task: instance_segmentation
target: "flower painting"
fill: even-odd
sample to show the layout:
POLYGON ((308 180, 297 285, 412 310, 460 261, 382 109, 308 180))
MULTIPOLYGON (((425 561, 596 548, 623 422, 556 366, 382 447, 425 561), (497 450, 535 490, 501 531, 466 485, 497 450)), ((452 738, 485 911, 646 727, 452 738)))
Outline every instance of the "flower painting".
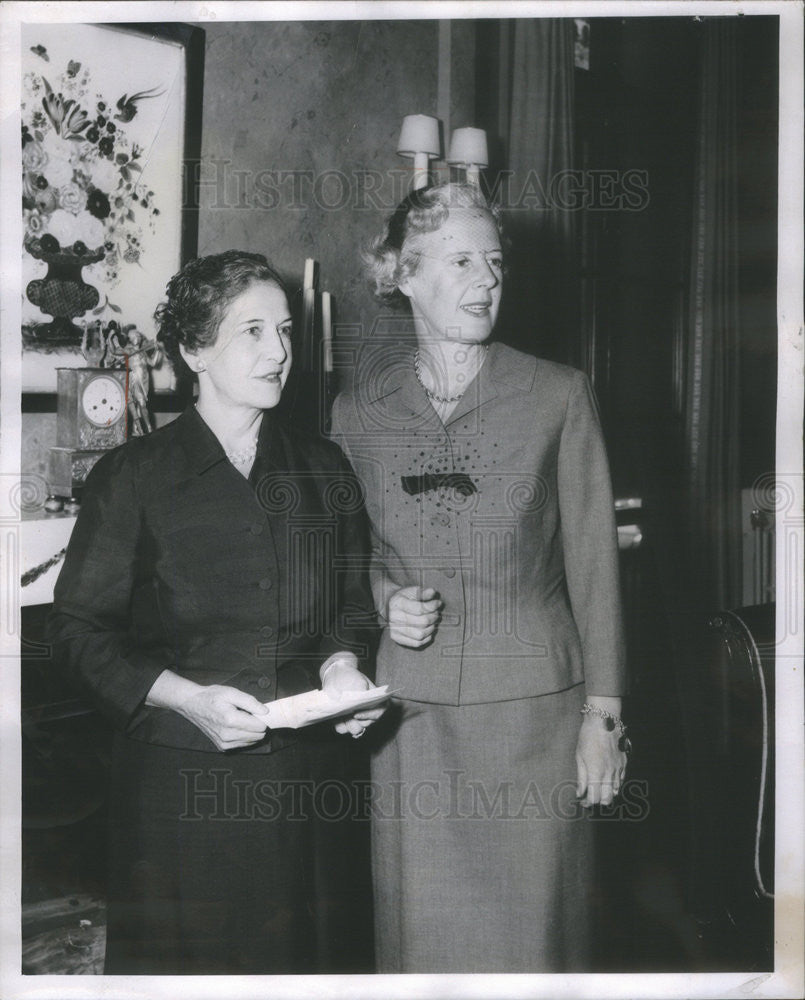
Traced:
MULTIPOLYGON (((121 121, 130 121, 136 111, 136 104, 121 98, 126 116, 116 112, 99 93, 91 96, 90 70, 71 60, 54 88, 44 74, 29 72, 24 79, 25 97, 21 137, 22 149, 24 230, 26 250, 33 246, 51 252, 72 250, 78 256, 103 248, 103 270, 110 287, 118 283, 125 264, 137 264, 142 251, 142 220, 153 229, 159 209, 154 202, 154 191, 141 182, 143 149, 129 140, 121 121)), ((154 88, 155 93, 136 96, 155 96, 163 91, 154 88)))
POLYGON ((23 72, 21 96, 21 147, 23 239, 23 380, 27 388, 49 390, 57 365, 81 365, 80 345, 86 324, 97 321, 133 324, 151 338, 154 332, 153 313, 180 261, 181 190, 185 85, 182 46, 110 26, 30 24, 23 29, 23 72))

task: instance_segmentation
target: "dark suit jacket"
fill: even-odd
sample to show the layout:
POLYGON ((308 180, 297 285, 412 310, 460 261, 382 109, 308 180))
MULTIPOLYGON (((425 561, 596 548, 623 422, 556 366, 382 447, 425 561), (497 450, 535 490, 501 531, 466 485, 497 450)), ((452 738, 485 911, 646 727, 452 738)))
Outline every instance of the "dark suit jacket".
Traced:
MULTIPOLYGON (((50 629, 57 659, 112 723, 134 738, 169 746, 214 750, 214 745, 193 725, 173 711, 144 706, 145 696, 166 667, 201 684, 222 683, 250 692, 263 702, 319 686, 318 666, 335 650, 353 650, 366 663, 368 626, 374 616, 366 571, 367 534, 360 488, 337 446, 290 432, 268 411, 263 418, 255 463, 248 483, 227 460, 218 440, 193 407, 163 429, 131 441, 100 459, 88 478, 81 509, 56 586, 50 629)), ((288 741, 274 734, 249 752, 266 752, 288 741)))
POLYGON ((583 373, 492 343, 485 364, 443 427, 414 375, 412 357, 397 355, 396 366, 367 366, 352 392, 336 399, 332 431, 362 481, 373 532, 373 591, 381 614, 391 591, 407 585, 434 586, 444 601, 443 618, 432 644, 415 651, 396 644, 384 633, 378 655, 378 679, 391 684, 410 700, 457 705, 523 698, 559 691, 584 681, 590 694, 617 695, 624 693, 624 657, 619 590, 617 541, 608 465, 592 391, 583 373))

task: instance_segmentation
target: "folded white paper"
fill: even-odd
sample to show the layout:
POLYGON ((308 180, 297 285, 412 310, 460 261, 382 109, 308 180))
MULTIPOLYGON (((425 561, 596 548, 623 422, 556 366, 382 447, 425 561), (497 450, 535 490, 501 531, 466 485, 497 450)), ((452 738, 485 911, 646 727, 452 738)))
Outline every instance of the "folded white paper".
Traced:
POLYGON ((315 723, 353 714, 360 710, 378 706, 389 698, 388 685, 361 691, 346 691, 335 693, 329 693, 322 690, 314 690, 266 703, 266 723, 269 728, 285 728, 298 729, 315 723))

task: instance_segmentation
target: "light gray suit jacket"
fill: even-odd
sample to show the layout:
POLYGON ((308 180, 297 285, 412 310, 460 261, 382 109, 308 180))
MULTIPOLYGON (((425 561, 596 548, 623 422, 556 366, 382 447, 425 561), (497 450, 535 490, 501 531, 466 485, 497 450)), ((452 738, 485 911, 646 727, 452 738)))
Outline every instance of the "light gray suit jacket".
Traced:
POLYGON ((373 531, 372 591, 380 614, 385 611, 389 594, 401 586, 435 587, 444 601, 443 618, 432 643, 419 651, 397 645, 384 631, 378 655, 377 683, 389 683, 409 700, 455 705, 501 701, 552 693, 585 681, 587 694, 623 695, 625 675, 614 509, 606 454, 592 391, 584 373, 533 357, 496 343, 491 345, 483 367, 443 426, 415 377, 411 353, 357 373, 354 391, 338 396, 333 411, 333 432, 363 484, 373 531))

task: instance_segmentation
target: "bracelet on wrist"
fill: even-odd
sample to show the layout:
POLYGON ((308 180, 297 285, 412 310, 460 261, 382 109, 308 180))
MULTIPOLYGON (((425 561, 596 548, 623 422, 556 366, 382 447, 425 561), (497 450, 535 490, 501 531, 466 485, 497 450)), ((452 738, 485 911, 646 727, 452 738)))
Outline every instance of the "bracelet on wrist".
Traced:
POLYGON ((585 702, 580 710, 582 715, 593 715, 601 718, 604 722, 606 730, 610 732, 617 732, 618 736, 618 749, 628 754, 632 750, 631 742, 626 734, 627 728, 620 717, 613 714, 603 709, 585 702))

